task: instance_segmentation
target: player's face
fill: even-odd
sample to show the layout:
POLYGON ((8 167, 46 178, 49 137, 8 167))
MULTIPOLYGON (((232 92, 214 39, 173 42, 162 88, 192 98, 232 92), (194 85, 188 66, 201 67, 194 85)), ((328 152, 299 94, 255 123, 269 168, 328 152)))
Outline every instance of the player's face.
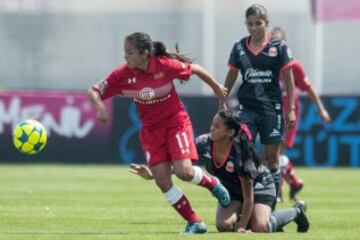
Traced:
POLYGON ((210 129, 210 136, 211 140, 215 142, 230 138, 231 137, 231 133, 225 123, 223 119, 217 113, 213 119, 210 129))
POLYGON ((268 23, 268 22, 262 19, 257 15, 251 15, 247 18, 246 23, 246 25, 251 37, 255 39, 259 39, 263 38, 267 31, 268 23))
POLYGON ((124 44, 124 57, 126 61, 126 62, 130 68, 136 68, 145 69, 147 65, 147 59, 148 57, 146 53, 142 53, 142 55, 139 50, 135 48, 135 47, 131 42, 127 41, 125 41, 124 44))

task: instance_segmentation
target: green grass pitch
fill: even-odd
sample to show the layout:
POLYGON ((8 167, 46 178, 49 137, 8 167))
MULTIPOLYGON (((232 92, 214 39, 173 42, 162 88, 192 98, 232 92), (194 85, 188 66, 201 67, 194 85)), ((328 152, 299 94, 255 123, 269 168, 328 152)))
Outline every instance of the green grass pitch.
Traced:
MULTIPOLYGON (((331 169, 322 168, 314 169, 297 169, 298 174, 305 180, 305 186, 299 197, 308 202, 308 213, 311 223, 310 231, 305 234, 297 234, 293 223, 287 226, 284 233, 268 234, 258 234, 252 233, 240 235, 236 233, 217 233, 214 222, 216 200, 205 189, 175 180, 176 184, 180 186, 189 198, 195 210, 205 221, 208 227, 208 234, 192 236, 183 236, 178 233, 183 230, 185 223, 166 202, 152 181, 145 181, 129 173, 127 167, 112 165, 0 165, 0 239, 116 239, 274 239, 316 239, 360 239, 360 171, 356 169, 343 169, 339 168, 331 169)), ((286 203, 278 205, 280 209, 291 205, 287 199, 286 203)))

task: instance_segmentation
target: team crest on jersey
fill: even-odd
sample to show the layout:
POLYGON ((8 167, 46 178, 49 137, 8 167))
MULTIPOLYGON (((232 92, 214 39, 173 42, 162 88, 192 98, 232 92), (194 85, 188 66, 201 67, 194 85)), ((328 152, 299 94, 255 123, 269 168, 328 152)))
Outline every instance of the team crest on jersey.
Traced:
POLYGON ((226 171, 228 172, 232 172, 230 173, 234 172, 234 163, 232 161, 228 161, 226 165, 226 171))
POLYGON ((272 57, 276 57, 278 54, 277 49, 275 47, 271 47, 269 50, 269 56, 272 57))
POLYGON ((147 101, 152 100, 155 96, 155 92, 152 88, 146 87, 142 89, 141 89, 139 93, 139 98, 142 100, 147 101))
POLYGON ((291 59, 293 58, 292 53, 289 47, 287 50, 287 52, 288 58, 291 59))

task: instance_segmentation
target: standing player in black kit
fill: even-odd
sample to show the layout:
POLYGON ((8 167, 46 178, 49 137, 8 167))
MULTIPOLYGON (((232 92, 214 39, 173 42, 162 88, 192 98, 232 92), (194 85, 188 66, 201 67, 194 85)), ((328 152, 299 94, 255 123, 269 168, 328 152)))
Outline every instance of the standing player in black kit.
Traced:
POLYGON ((249 127, 254 139, 259 132, 261 142, 264 146, 264 159, 274 178, 277 192, 280 184, 280 173, 278 164, 278 160, 280 152, 281 144, 284 139, 284 121, 282 113, 281 91, 279 83, 279 72, 282 71, 285 79, 285 86, 288 98, 289 106, 289 112, 287 118, 287 127, 291 129, 294 125, 296 121, 294 99, 294 84, 291 67, 292 59, 291 52, 285 42, 272 38, 267 29, 269 22, 267 11, 262 5, 254 4, 247 9, 246 14, 246 25, 250 35, 242 39, 234 44, 228 63, 229 69, 226 78, 225 85, 230 92, 240 71, 242 76, 242 83, 237 93, 237 99, 239 103, 236 110, 241 118, 241 121, 249 127))

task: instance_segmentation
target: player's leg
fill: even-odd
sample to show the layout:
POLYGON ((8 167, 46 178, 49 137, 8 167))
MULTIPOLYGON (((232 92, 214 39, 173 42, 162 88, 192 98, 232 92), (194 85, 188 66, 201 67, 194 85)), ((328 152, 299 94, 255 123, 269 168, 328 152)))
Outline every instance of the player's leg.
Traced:
POLYGON ((230 232, 235 231, 237 227, 236 226, 239 216, 241 210, 242 204, 240 201, 236 201, 232 200, 227 208, 222 207, 219 203, 217 206, 216 217, 216 228, 217 228, 219 232, 230 232))
POLYGON ((142 129, 140 135, 142 146, 148 163, 154 178, 156 185, 159 187, 168 203, 189 223, 193 224, 191 229, 187 227, 187 233, 202 233, 206 231, 206 227, 199 217, 194 211, 185 195, 183 194, 182 190, 174 185, 171 179, 172 170, 171 166, 170 157, 167 152, 166 145, 166 130, 162 129, 158 130, 148 131, 146 129, 142 129))
POLYGON ((170 205, 172 205, 175 210, 189 223, 196 225, 196 229, 192 229, 193 233, 202 233, 206 231, 206 226, 192 208, 189 201, 180 188, 176 187, 171 180, 171 167, 170 162, 162 162, 151 167, 152 172, 156 183, 163 193, 165 198, 170 205))
POLYGON ((278 161, 280 150, 280 144, 265 144, 264 147, 264 156, 265 162, 269 169, 274 179, 276 192, 276 196, 278 196, 279 188, 281 180, 280 171, 278 163, 278 161))
POLYGON ((214 196, 218 199, 220 204, 225 207, 229 205, 230 201, 230 197, 229 194, 223 185, 215 178, 211 176, 206 174, 200 167, 192 165, 192 162, 197 160, 198 157, 194 140, 192 128, 191 124, 183 124, 185 125, 168 130, 168 151, 171 156, 172 161, 173 165, 173 170, 177 177, 181 179, 206 188, 212 192, 214 196))
POLYGON ((297 202, 293 207, 276 211, 272 213, 269 219, 269 232, 273 232, 282 231, 283 227, 287 225, 289 223, 293 221, 297 224, 297 231, 300 232, 307 232, 309 228, 310 225, 307 217, 305 213, 306 207, 304 203, 302 202, 297 202))
POLYGON ((271 207, 265 204, 261 203, 255 203, 253 207, 253 209, 251 219, 251 230, 254 232, 270 232, 269 227, 269 220, 271 213, 271 207))
POLYGON ((257 119, 257 123, 259 126, 260 140, 263 145, 264 143, 264 158, 266 166, 268 167, 273 176, 275 182, 276 192, 276 196, 278 196, 279 189, 281 178, 279 166, 279 157, 282 143, 284 139, 284 122, 283 117, 281 112, 277 112, 272 115, 260 115, 257 119))
MULTIPOLYGON (((303 182, 297 177, 290 160, 285 154, 281 154, 279 158, 280 167, 282 175, 286 182, 289 184, 290 188, 290 199, 294 199, 295 198, 297 193, 301 190, 303 186, 303 182)), ((288 148, 292 148, 294 145, 297 132, 297 124, 296 124, 293 129, 290 129, 286 131, 286 138, 284 143, 282 147, 282 149, 288 148)), ((297 119, 299 114, 297 112, 297 119)), ((281 153, 283 152, 282 150, 281 153)))

